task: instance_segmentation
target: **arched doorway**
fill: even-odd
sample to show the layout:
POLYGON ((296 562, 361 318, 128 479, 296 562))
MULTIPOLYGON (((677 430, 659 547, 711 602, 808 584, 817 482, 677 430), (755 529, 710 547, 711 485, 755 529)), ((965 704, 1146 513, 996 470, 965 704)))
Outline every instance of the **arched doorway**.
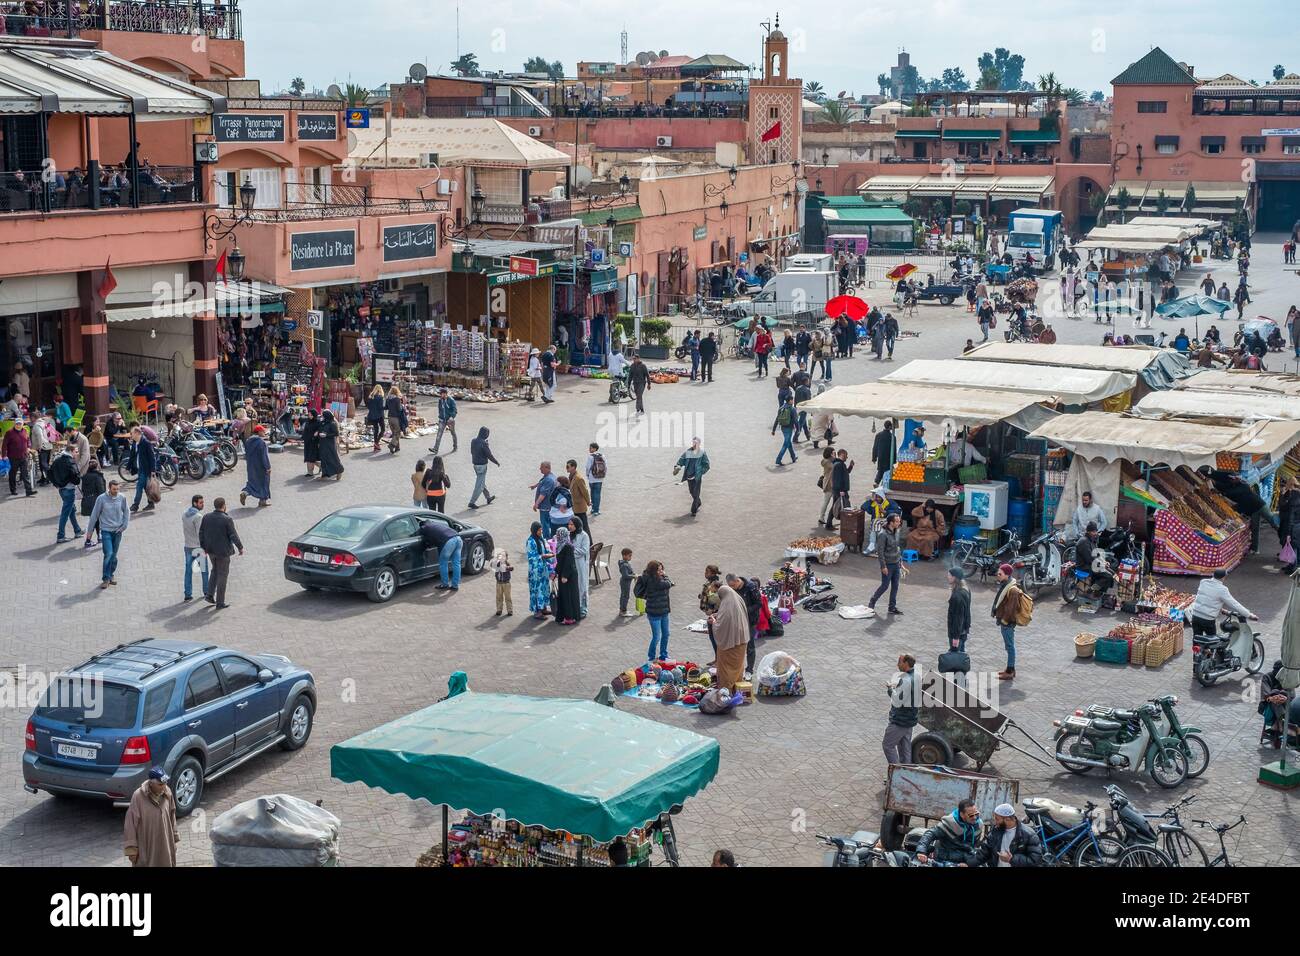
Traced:
POLYGON ((1066 183, 1063 187, 1058 199, 1060 208, 1065 216, 1067 230, 1077 235, 1084 235, 1096 226, 1100 207, 1095 205, 1105 199, 1106 191, 1099 183, 1087 176, 1081 176, 1066 183))

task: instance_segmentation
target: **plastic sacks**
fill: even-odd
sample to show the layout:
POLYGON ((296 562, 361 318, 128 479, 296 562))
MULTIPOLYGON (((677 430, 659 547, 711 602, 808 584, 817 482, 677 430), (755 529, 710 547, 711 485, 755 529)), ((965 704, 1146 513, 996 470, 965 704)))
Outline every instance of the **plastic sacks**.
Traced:
POLYGON ((255 798, 240 804, 218 816, 210 829, 214 863, 218 866, 246 866, 315 867, 340 865, 338 841, 340 820, 330 812, 292 795, 278 794, 255 798))
POLYGON ((806 695, 806 687, 799 662, 789 654, 779 651, 774 651, 764 656, 759 663, 755 675, 757 686, 757 693, 761 696, 791 696, 800 697, 806 695))

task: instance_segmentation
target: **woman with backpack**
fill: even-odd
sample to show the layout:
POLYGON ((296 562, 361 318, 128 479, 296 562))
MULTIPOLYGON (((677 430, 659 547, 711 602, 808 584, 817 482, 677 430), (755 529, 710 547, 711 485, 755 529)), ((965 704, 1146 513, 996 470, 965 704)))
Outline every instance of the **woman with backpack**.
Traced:
POLYGON ((1032 609, 1032 601, 1020 588, 1014 576, 1014 569, 1009 563, 1000 565, 997 574, 998 589, 993 603, 992 614, 998 625, 1007 651, 1007 664, 1005 670, 997 674, 998 680, 1013 680, 1016 674, 1015 643, 1015 632, 1017 625, 1029 623, 1029 615, 1032 609))

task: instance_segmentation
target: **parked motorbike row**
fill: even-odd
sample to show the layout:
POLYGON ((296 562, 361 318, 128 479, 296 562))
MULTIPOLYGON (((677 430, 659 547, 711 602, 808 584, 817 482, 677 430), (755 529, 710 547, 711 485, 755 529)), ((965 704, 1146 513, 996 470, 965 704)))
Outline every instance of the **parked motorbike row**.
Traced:
MULTIPOLYGON (((1035 865, 1088 868, 1103 867, 1232 867, 1226 845, 1226 835, 1246 822, 1244 815, 1228 825, 1195 818, 1189 822, 1202 832, 1208 829, 1218 837, 1219 853, 1213 858, 1181 818, 1181 813, 1198 799, 1192 794, 1158 814, 1144 813, 1135 808, 1123 790, 1114 784, 1106 786, 1108 809, 1089 802, 1078 808, 1043 797, 1025 799, 1021 803, 1024 816, 1020 823, 1037 837, 1039 854, 1035 865)), ((967 867, 976 862, 972 853, 947 847, 928 846, 930 853, 920 854, 927 828, 917 827, 907 833, 901 850, 885 850, 875 832, 859 831, 851 837, 816 836, 828 849, 823 860, 826 867, 967 867)))
POLYGON ((1165 788, 1176 787, 1189 778, 1201 775, 1209 765, 1210 752, 1199 728, 1183 725, 1176 714, 1177 696, 1167 695, 1149 701, 1131 710, 1092 705, 1054 723, 1057 761, 1070 773, 1085 774, 1092 770, 1147 772, 1158 785, 1165 788))
MULTIPOLYGON (((232 438, 216 435, 204 428, 184 423, 171 430, 165 441, 159 443, 155 450, 157 461, 157 475, 164 486, 173 487, 181 476, 195 481, 233 469, 238 464, 238 446, 232 438)), ((134 455, 124 455, 117 471, 124 482, 131 482, 137 477, 134 455)))

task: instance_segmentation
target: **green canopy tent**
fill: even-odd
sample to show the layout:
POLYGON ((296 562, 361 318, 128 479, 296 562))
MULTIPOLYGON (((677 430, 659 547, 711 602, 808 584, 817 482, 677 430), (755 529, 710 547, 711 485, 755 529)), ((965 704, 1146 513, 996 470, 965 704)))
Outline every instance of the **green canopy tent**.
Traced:
POLYGON ((1204 316, 1219 317, 1230 308, 1230 304, 1216 298, 1198 294, 1190 294, 1156 306, 1155 313, 1166 319, 1186 318, 1190 317, 1195 319, 1195 336, 1199 340, 1199 317, 1204 316))
POLYGON ((716 740, 588 701, 466 692, 363 733, 331 748, 331 776, 443 805, 443 842, 445 860, 448 806, 478 814, 503 812, 507 819, 608 842, 650 822, 707 786, 717 773, 720 749, 716 740))

